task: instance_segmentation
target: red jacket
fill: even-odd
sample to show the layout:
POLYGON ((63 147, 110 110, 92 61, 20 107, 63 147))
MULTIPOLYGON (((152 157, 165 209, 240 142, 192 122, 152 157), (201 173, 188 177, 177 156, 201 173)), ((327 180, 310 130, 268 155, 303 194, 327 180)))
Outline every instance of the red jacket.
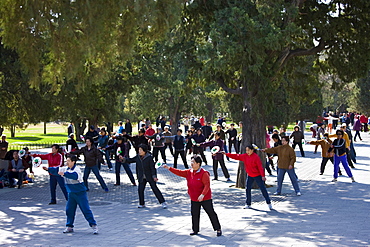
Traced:
POLYGON ((50 154, 32 154, 33 157, 39 157, 43 160, 48 160, 48 166, 51 167, 60 167, 64 165, 63 161, 63 157, 62 154, 58 153, 54 154, 52 153, 48 153, 50 154))
POLYGON ((246 172, 250 177, 255 177, 260 176, 265 177, 265 172, 261 161, 259 157, 256 153, 251 154, 253 155, 243 154, 236 154, 226 153, 227 156, 233 159, 243 161, 246 172))
POLYGON ((193 169, 181 170, 170 167, 170 171, 175 174, 179 176, 184 177, 187 179, 188 191, 191 201, 195 201, 196 202, 198 201, 198 197, 202 194, 204 195, 203 201, 212 199, 211 191, 210 186, 210 176, 209 172, 201 168, 196 171, 193 171, 193 169))

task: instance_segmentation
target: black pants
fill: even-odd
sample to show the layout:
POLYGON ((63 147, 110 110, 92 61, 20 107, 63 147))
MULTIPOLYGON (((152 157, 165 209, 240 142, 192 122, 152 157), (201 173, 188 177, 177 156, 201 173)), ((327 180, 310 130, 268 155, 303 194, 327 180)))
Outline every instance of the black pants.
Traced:
POLYGON ((158 152, 160 152, 164 163, 166 163, 165 148, 166 147, 153 147, 153 155, 155 159, 155 161, 158 161, 158 152))
POLYGON ((320 169, 320 173, 324 173, 325 167, 328 161, 330 160, 332 163, 333 164, 334 164, 334 160, 333 157, 329 157, 329 158, 324 157, 323 156, 321 165, 320 169))
POLYGON ((19 171, 15 172, 11 171, 9 172, 8 173, 8 174, 10 182, 10 186, 13 186, 14 182, 15 182, 14 179, 15 178, 19 179, 18 180, 17 184, 19 188, 23 184, 23 180, 25 176, 25 172, 24 171, 22 172, 17 172, 19 171))
POLYGON ((218 217, 213 207, 212 199, 200 202, 191 201, 191 205, 192 225, 192 230, 195 232, 199 232, 200 211, 201 205, 208 215, 212 224, 214 230, 221 230, 221 227, 219 222, 218 217))
POLYGON ((145 205, 144 196, 144 192, 146 185, 147 181, 152 189, 152 190, 159 202, 160 203, 166 202, 161 192, 157 186, 155 181, 148 181, 145 179, 142 180, 144 181, 139 182, 138 190, 139 200, 139 204, 141 205, 145 205))
POLYGON ((346 155, 348 164, 351 168, 355 168, 354 167, 351 157, 350 151, 347 149, 346 150, 346 155))
POLYGON ((164 151, 165 149, 166 151, 167 146, 170 150, 170 154, 171 153, 173 157, 174 155, 172 143, 165 143, 164 151))
POLYGON ((358 136, 361 141, 362 139, 360 135, 360 131, 358 130, 357 129, 354 137, 354 141, 356 141, 356 137, 358 136))
POLYGON ((204 163, 205 161, 206 166, 208 164, 207 161, 207 160, 204 154, 204 149, 201 147, 194 146, 193 149, 193 154, 200 154, 200 155, 202 159, 204 163))
POLYGON ((177 168, 177 163, 178 155, 180 154, 181 157, 185 168, 187 169, 189 168, 187 163, 185 155, 185 151, 183 150, 175 150, 174 157, 174 168, 177 168))
POLYGON ((230 178, 230 176, 226 167, 225 164, 224 160, 223 159, 221 160, 213 160, 213 168, 214 178, 217 179, 218 179, 218 171, 217 173, 218 168, 218 164, 219 162, 222 169, 223 173, 225 177, 226 178, 230 178))
POLYGON ((237 141, 236 139, 232 140, 229 139, 229 151, 231 154, 232 146, 234 146, 235 152, 238 153, 239 153, 239 146, 238 148, 239 144, 238 146, 237 141))
POLYGON ((295 149, 296 145, 298 145, 300 150, 301 156, 304 157, 305 157, 305 155, 302 144, 301 142, 293 142, 292 148, 295 149))

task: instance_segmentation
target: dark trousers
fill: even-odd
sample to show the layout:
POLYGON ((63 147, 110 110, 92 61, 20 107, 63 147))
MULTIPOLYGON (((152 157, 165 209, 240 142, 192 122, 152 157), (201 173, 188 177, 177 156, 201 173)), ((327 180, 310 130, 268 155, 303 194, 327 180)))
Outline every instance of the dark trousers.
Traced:
POLYGON ((235 152, 238 153, 239 153, 239 145, 237 145, 237 141, 236 139, 232 140, 229 139, 229 150, 231 154, 232 146, 234 146, 235 152))
POLYGON ((91 167, 85 166, 83 178, 84 183, 87 189, 89 189, 88 184, 88 178, 91 171, 94 173, 100 184, 103 189, 106 189, 107 187, 107 186, 104 181, 101 175, 100 174, 98 167, 98 165, 96 165, 91 167))
POLYGON ((153 147, 153 156, 154 156, 156 163, 158 160, 158 153, 160 152, 164 163, 166 163, 165 148, 166 147, 153 147))
POLYGON ((207 163, 208 165, 207 160, 204 154, 204 149, 202 147, 198 147, 194 146, 193 149, 193 154, 199 154, 201 156, 203 163, 204 161, 207 166, 207 163))
POLYGON ((60 176, 50 175, 49 181, 50 187, 51 197, 51 201, 52 203, 56 203, 56 189, 58 183, 64 195, 66 200, 68 200, 68 194, 65 186, 65 182, 64 178, 60 176))
POLYGON ((166 148, 168 147, 170 151, 170 152, 172 155, 173 156, 174 155, 172 143, 165 143, 165 145, 164 150, 168 149, 166 148))
POLYGON ((292 148, 295 149, 296 145, 298 145, 300 150, 301 156, 304 157, 305 157, 305 154, 303 149, 302 142, 293 142, 292 148))
POLYGON ((159 202, 160 203, 166 202, 161 192, 157 186, 155 181, 148 181, 145 179, 142 180, 144 181, 139 182, 138 190, 139 200, 139 204, 141 205, 145 205, 144 196, 144 192, 146 185, 146 183, 149 183, 152 190, 159 202))
POLYGON ((132 172, 128 163, 123 163, 119 161, 116 160, 115 165, 116 183, 116 184, 120 184, 120 172, 121 166, 123 166, 132 184, 135 184, 135 180, 132 172))
POLYGON ((247 205, 251 205, 251 191, 254 180, 255 181, 260 189, 265 199, 267 204, 271 204, 271 201, 268 194, 263 180, 262 181, 262 176, 252 177, 248 176, 246 182, 246 203, 247 205))
POLYGON ((218 171, 217 173, 218 168, 218 164, 219 162, 222 169, 223 173, 225 177, 226 178, 230 178, 230 176, 226 167, 225 164, 224 160, 223 159, 221 160, 213 160, 213 168, 214 178, 217 179, 218 179, 218 171))
POLYGON ((191 201, 191 206, 192 224, 192 228, 193 232, 199 232, 200 216, 200 210, 202 206, 204 210, 205 210, 209 217, 212 224, 214 230, 221 230, 221 227, 219 222, 218 217, 213 207, 212 199, 208 200, 199 202, 191 201))
POLYGON ((185 155, 185 151, 183 150, 175 150, 174 157, 174 168, 177 168, 177 163, 178 155, 180 154, 181 157, 185 168, 187 169, 189 168, 187 163, 185 155))
POLYGON ((17 186, 18 184, 18 188, 20 188, 23 182, 24 176, 25 178, 25 174, 24 170, 23 172, 17 172, 19 171, 15 172, 11 171, 9 172, 8 173, 9 178, 10 186, 14 186, 13 185, 15 181, 14 180, 14 178, 16 178, 18 179, 17 186))
POLYGON ((269 175, 272 175, 272 172, 270 168, 270 164, 269 160, 266 160, 266 163, 265 168, 269 175))
POLYGON ((327 163, 329 160, 334 164, 334 158, 332 157, 327 157, 329 158, 324 157, 323 156, 321 165, 320 169, 320 173, 324 173, 325 167, 327 163))
POLYGON ((358 136, 361 141, 362 139, 360 135, 360 131, 358 130, 357 129, 354 137, 354 141, 356 141, 356 137, 358 136))
POLYGON ((77 206, 77 204, 80 208, 85 218, 88 222, 90 226, 96 225, 96 221, 95 220, 92 212, 89 205, 86 191, 81 191, 83 192, 72 192, 68 194, 69 198, 66 207, 67 222, 66 225, 68 227, 74 227, 74 223, 77 206))
POLYGON ((347 149, 346 148, 346 153, 347 161, 348 165, 352 168, 354 168, 354 166, 351 157, 352 159, 350 151, 347 149))

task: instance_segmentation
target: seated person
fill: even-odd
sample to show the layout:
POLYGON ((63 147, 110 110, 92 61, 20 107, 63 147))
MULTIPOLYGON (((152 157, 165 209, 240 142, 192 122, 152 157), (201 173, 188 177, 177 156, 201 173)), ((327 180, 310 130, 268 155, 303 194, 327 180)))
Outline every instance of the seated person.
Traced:
POLYGON ((14 184, 15 183, 14 178, 18 178, 18 189, 20 189, 22 185, 24 177, 26 172, 25 171, 28 167, 28 165, 24 160, 19 157, 19 155, 18 151, 14 151, 13 154, 13 160, 9 161, 8 175, 10 184, 9 183, 9 188, 15 187, 14 184))

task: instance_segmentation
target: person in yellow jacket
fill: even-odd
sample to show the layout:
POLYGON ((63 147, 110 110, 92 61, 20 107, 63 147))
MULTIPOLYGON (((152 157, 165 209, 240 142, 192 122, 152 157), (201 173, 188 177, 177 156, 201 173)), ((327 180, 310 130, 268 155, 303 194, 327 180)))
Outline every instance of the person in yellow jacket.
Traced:
MULTIPOLYGON (((325 168, 326 165, 329 160, 334 164, 334 160, 333 156, 335 154, 332 152, 329 153, 328 151, 331 146, 332 142, 329 138, 329 134, 327 133, 326 133, 323 135, 323 139, 318 140, 309 142, 309 144, 316 145, 314 146, 318 146, 320 145, 322 149, 322 162, 320 168, 320 175, 323 175, 325 168)), ((339 175, 342 175, 341 171, 339 169, 339 175)))
MULTIPOLYGON (((350 151, 351 140, 350 136, 346 133, 347 126, 346 123, 343 123, 340 127, 340 129, 344 132, 343 139, 345 140, 346 152, 348 165, 352 168, 355 168, 351 160, 350 151)), ((331 134, 330 133, 329 138, 335 138, 338 136, 335 134, 331 134)))

